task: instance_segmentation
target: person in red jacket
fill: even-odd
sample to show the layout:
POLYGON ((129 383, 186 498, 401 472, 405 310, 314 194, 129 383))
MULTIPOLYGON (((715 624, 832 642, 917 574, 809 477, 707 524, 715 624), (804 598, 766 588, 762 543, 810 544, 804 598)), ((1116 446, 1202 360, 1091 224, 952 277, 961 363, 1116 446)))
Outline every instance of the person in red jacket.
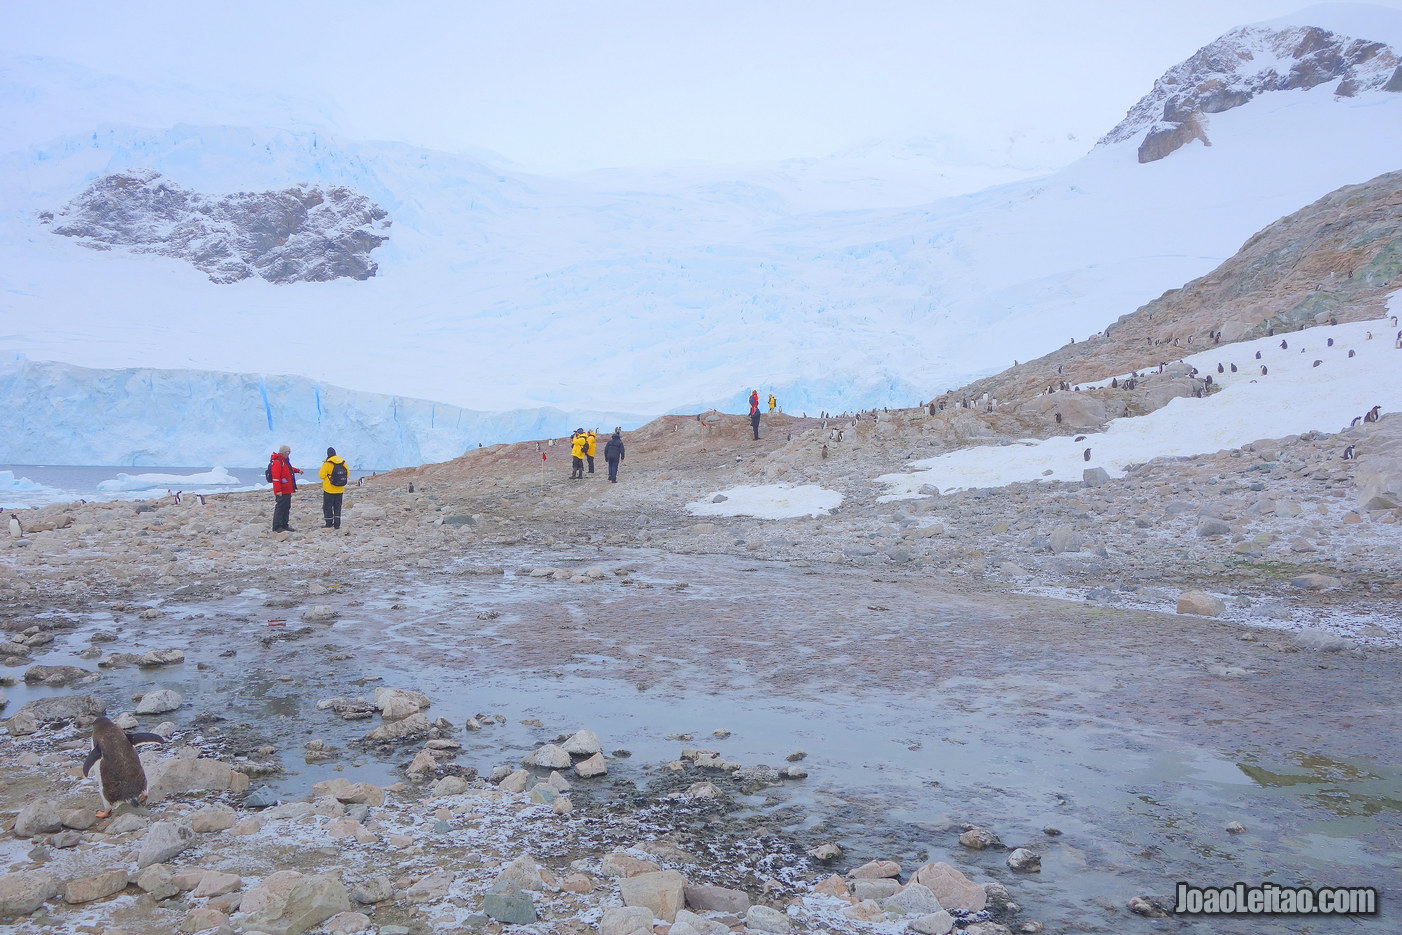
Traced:
POLYGON ((289 524, 292 495, 296 488, 295 474, 303 472, 290 464, 290 446, 282 445, 277 452, 271 455, 269 469, 275 496, 275 505, 273 517, 273 532, 293 531, 289 524))

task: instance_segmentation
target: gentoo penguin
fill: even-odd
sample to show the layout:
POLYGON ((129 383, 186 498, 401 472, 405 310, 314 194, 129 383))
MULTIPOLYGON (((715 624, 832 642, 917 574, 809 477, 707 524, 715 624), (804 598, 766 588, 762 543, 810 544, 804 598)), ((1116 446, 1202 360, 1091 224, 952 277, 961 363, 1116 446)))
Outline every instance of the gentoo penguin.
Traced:
POLYGON ((101 794, 105 808, 97 812, 97 818, 109 817, 117 804, 124 801, 143 802, 146 798, 146 776, 133 744, 142 743, 164 743, 165 739, 156 734, 144 732, 126 733, 104 716, 96 719, 93 726, 92 749, 84 761, 83 774, 87 775, 95 763, 99 765, 101 794))
POLYGON ((1355 458, 1355 445, 1348 445, 1346 448, 1342 456, 1344 460, 1351 460, 1355 458))
POLYGON ((1234 373, 1238 371, 1237 365, 1233 362, 1230 366, 1230 371, 1234 373))
POLYGON ((1327 346, 1330 347, 1334 346, 1334 339, 1332 338, 1328 338, 1327 341, 1327 346))
POLYGON ((1259 360, 1262 356, 1260 351, 1258 350, 1255 354, 1255 359, 1259 360))
POLYGON ((1267 375, 1268 371, 1268 366, 1262 365, 1261 370, 1261 375, 1267 375))
POLYGON ((1084 461, 1089 462, 1091 458, 1091 448, 1086 448, 1083 453, 1083 457, 1084 461))
POLYGON ((17 539, 21 538, 23 534, 22 527, 18 518, 14 513, 11 513, 9 520, 9 531, 12 538, 17 539))
POLYGON ((1287 340, 1283 339, 1280 345, 1281 349, 1288 349, 1288 345, 1287 340))

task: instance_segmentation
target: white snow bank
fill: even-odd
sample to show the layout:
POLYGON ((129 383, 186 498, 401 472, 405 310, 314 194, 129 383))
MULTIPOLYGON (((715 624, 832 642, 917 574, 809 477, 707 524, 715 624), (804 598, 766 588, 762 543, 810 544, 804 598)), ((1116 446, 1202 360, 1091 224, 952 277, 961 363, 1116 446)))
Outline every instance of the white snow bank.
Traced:
POLYGON ((724 500, 714 503, 712 498, 687 504, 686 508, 689 513, 700 516, 735 516, 744 515, 764 519, 780 519, 823 515, 839 506, 844 498, 840 492, 828 490, 816 485, 799 485, 776 484, 770 485, 733 487, 713 496, 724 496, 724 500))
MULTIPOLYGON (((1224 388, 1206 398, 1179 398, 1149 415, 1115 419, 1103 433, 1087 434, 1081 442, 1063 436, 1031 444, 974 447, 913 463, 914 472, 879 476, 891 495, 910 495, 927 483, 945 491, 1041 480, 1080 481, 1086 468, 1103 467, 1113 476, 1122 475, 1126 466, 1161 457, 1198 455, 1240 447, 1251 442, 1314 431, 1337 432, 1377 404, 1386 412, 1402 411, 1402 350, 1395 348, 1396 330, 1387 319, 1321 327, 1213 348, 1183 360, 1224 388)), ((1390 309, 1402 302, 1402 292, 1390 298, 1390 309)))
POLYGON ((156 473, 132 475, 120 473, 114 478, 100 482, 97 486, 98 490, 105 492, 127 492, 166 488, 185 490, 204 487, 238 485, 242 482, 222 467, 214 467, 211 471, 187 475, 161 474, 156 473))

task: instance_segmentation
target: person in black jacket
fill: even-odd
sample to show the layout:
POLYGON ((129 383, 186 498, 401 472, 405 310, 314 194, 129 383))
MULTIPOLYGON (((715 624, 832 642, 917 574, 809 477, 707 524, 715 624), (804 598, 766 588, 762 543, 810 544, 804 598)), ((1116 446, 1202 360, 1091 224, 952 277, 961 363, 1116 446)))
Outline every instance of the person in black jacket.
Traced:
POLYGON ((604 455, 609 467, 609 482, 617 483, 617 473, 619 464, 624 458, 625 448, 621 436, 621 427, 616 429, 612 436, 605 446, 604 455))

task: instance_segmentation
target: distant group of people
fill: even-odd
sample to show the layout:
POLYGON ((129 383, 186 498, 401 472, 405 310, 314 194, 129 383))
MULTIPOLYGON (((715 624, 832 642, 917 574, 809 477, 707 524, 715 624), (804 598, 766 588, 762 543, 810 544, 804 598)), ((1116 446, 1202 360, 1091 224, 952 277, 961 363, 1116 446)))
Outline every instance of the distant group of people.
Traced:
MULTIPOLYGON (((296 475, 304 472, 290 462, 291 446, 283 445, 271 455, 265 478, 272 483, 275 500, 272 526, 274 533, 296 531, 289 525, 292 496, 297 486, 296 475)), ((340 529, 343 494, 349 480, 349 467, 332 446, 328 447, 325 460, 317 473, 322 485, 324 528, 340 529)))
MULTIPOLYGON (((589 475, 595 473, 595 460, 597 441, 597 432, 577 427, 571 438, 572 469, 570 479, 583 479, 586 460, 589 475)), ((609 481, 616 483, 619 464, 625 457, 625 447, 621 437, 621 427, 617 427, 605 446, 604 457, 609 467, 609 481)))

